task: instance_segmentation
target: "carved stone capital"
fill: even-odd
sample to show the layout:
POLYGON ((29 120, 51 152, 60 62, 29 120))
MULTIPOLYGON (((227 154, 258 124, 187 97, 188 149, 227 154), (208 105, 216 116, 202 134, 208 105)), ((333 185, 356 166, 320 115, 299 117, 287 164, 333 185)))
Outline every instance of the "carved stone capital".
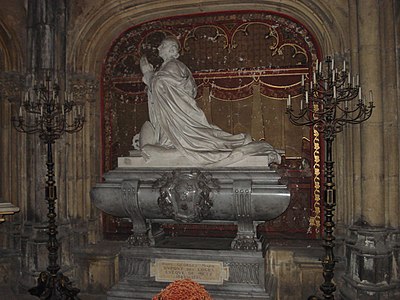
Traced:
POLYGON ((90 102, 94 102, 97 97, 99 88, 99 83, 97 79, 93 76, 89 74, 74 74, 69 81, 69 89, 72 93, 74 101, 83 102, 87 101, 90 102))
POLYGON ((151 246, 151 243, 149 237, 147 233, 138 233, 134 232, 128 239, 128 244, 135 247, 147 247, 151 246))
POLYGON ((24 84, 25 76, 21 74, 17 73, 5 72, 0 72, 0 101, 7 100, 12 103, 18 103, 21 99, 22 92, 24 91, 24 84))
POLYGON ((248 235, 238 234, 232 242, 231 247, 234 250, 256 251, 260 248, 259 245, 259 241, 254 238, 254 234, 250 235, 248 235))

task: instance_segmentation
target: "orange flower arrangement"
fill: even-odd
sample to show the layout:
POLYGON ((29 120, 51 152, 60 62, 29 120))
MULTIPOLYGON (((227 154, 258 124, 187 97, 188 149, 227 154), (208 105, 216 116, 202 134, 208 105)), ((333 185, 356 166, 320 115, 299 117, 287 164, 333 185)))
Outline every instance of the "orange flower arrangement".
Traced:
POLYGON ((212 299, 203 286, 189 279, 184 279, 182 280, 177 280, 171 283, 164 289, 158 294, 154 296, 152 300, 212 300, 212 299))

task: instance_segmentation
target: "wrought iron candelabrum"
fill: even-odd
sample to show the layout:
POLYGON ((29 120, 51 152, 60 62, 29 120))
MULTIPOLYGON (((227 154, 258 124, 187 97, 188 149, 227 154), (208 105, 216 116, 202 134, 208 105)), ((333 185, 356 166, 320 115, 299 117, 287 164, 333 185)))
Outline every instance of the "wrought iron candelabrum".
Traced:
MULTIPOLYGON (((369 119, 374 108, 371 90, 369 94, 369 101, 366 105, 362 92, 358 76, 352 76, 344 61, 340 71, 335 67, 334 60, 328 56, 324 62, 316 62, 309 80, 302 76, 301 82, 302 88, 302 94, 299 109, 295 111, 292 104, 293 100, 289 94, 287 101, 287 107, 286 112, 289 116, 290 121, 297 126, 310 126, 316 129, 323 137, 325 146, 324 177, 324 220, 323 225, 324 229, 323 246, 326 254, 321 258, 324 281, 320 287, 323 294, 323 299, 333 299, 336 286, 333 280, 336 261, 334 253, 335 242, 334 229, 335 225, 334 218, 334 213, 336 205, 336 192, 334 180, 333 144, 336 134, 342 131, 346 124, 359 124, 369 119)), ((321 299, 316 296, 310 296, 309 299, 321 299)))
POLYGON ((46 271, 41 272, 37 281, 38 285, 28 290, 31 294, 42 299, 72 299, 79 299, 77 296, 80 290, 76 288, 72 287, 72 282, 60 272, 60 266, 57 261, 58 257, 59 243, 57 239, 56 208, 57 191, 56 188, 53 155, 53 144, 65 133, 75 133, 82 129, 85 120, 83 108, 83 104, 79 104, 73 100, 72 95, 65 92, 62 96, 59 84, 55 81, 51 80, 48 74, 44 80, 39 83, 35 83, 24 94, 19 110, 18 116, 12 116, 12 122, 17 131, 29 134, 38 134, 39 138, 47 146, 47 159, 46 163, 47 169, 46 180, 45 197, 48 207, 48 225, 47 229, 48 239, 47 243, 48 255, 48 266, 46 271))

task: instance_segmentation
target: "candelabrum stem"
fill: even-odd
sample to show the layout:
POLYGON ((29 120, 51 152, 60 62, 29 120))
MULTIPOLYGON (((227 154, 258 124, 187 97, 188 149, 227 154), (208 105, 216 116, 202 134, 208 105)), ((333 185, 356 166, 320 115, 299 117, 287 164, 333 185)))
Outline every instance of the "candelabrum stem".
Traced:
POLYGON ((332 281, 334 277, 334 270, 336 262, 334 254, 335 241, 334 232, 335 223, 333 219, 336 203, 336 196, 335 185, 333 180, 334 176, 334 171, 333 169, 334 163, 332 159, 332 145, 334 138, 332 137, 325 138, 325 151, 326 155, 324 165, 325 163, 324 204, 324 239, 323 246, 325 250, 325 255, 322 260, 324 283, 319 287, 324 294, 325 299, 334 299, 333 293, 335 292, 336 288, 335 284, 332 281))
MULTIPOLYGON (((333 282, 335 265, 337 261, 334 254, 335 241, 334 232, 335 223, 333 219, 336 203, 336 193, 334 179, 334 166, 332 148, 334 137, 332 136, 325 139, 325 159, 324 166, 325 164, 324 201, 324 234, 323 247, 325 251, 325 255, 320 259, 323 267, 323 274, 324 282, 321 284, 320 289, 323 293, 323 299, 334 300, 334 293, 336 290, 336 286, 333 282)), ((315 296, 310 296, 307 300, 316 300, 321 298, 315 296)))
POLYGON ((47 168, 47 175, 45 196, 48 206, 48 239, 47 243, 48 255, 48 263, 47 272, 41 272, 37 281, 37 286, 30 289, 29 292, 33 295, 46 300, 58 299, 79 300, 77 296, 80 290, 72 286, 72 282, 60 272, 60 266, 57 261, 58 261, 59 242, 57 238, 56 209, 56 205, 57 193, 54 175, 53 149, 52 146, 55 141, 47 141, 47 160, 46 164, 47 168))
POLYGON ((46 161, 47 169, 46 191, 45 194, 46 200, 48 204, 48 234, 49 238, 47 244, 49 265, 48 265, 47 269, 50 273, 50 274, 54 275, 61 269, 57 262, 59 245, 57 238, 57 234, 56 215, 55 206, 57 197, 57 193, 56 188, 54 177, 54 166, 52 150, 52 142, 47 142, 47 163, 46 161))

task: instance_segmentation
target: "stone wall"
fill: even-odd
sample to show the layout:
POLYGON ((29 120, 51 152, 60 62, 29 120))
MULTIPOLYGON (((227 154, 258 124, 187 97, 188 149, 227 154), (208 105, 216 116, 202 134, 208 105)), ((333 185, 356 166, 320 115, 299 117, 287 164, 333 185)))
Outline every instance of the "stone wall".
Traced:
MULTIPOLYGON (((354 248, 348 229, 364 232, 363 226, 379 229, 383 237, 389 235, 396 241, 399 224, 399 133, 398 129, 399 61, 399 4, 393 0, 384 1, 372 0, 359 1, 349 0, 328 1, 316 0, 284 0, 280 1, 258 0, 249 1, 207 0, 199 2, 184 0, 178 2, 142 0, 138 1, 122 0, 116 1, 69 1, 65 12, 68 20, 64 47, 56 47, 56 52, 65 56, 65 79, 78 97, 83 86, 91 90, 84 109, 88 120, 80 134, 65 136, 55 144, 56 179, 59 190, 57 211, 63 245, 62 262, 84 291, 102 291, 117 280, 113 253, 104 258, 87 250, 102 239, 100 213, 90 202, 89 191, 101 178, 101 92, 99 88, 103 61, 113 40, 126 29, 142 22, 162 17, 213 11, 256 10, 274 11, 297 19, 312 32, 321 48, 321 56, 330 55, 349 60, 354 73, 359 73, 364 92, 372 89, 376 107, 371 119, 361 126, 353 126, 337 137, 335 152, 338 201, 336 220, 339 236, 347 239, 348 251, 363 255, 363 247, 354 248), (77 267, 77 261, 87 266, 93 276, 89 277, 77 267), (81 249, 77 254, 71 250, 81 249)), ((9 121, 15 108, 12 104, 19 95, 21 83, 25 82, 31 64, 28 53, 30 40, 27 36, 28 16, 28 1, 19 0, 15 1, 0 0, 0 84, 1 88, 0 109, 0 171, 0 197, 21 208, 21 212, 8 220, 18 232, 2 230, 2 247, 21 251, 23 280, 34 282, 33 275, 40 271, 46 258, 38 249, 42 246, 40 237, 46 220, 46 206, 43 199, 45 150, 36 137, 19 134, 13 130, 9 121)), ((282 286, 300 286, 304 295, 309 293, 309 285, 318 284, 311 271, 319 269, 311 262, 313 255, 297 256, 290 250, 275 250, 270 251, 269 261, 274 261, 269 270, 280 278, 282 286)), ((390 259, 397 270, 399 262, 398 242, 390 242, 390 259)), ((348 287, 354 288, 357 278, 349 271, 348 287)), ((288 289, 282 287, 279 299, 290 299, 288 289)), ((390 278, 395 290, 400 282, 394 272, 390 278)), ((345 262, 349 265, 356 263, 350 253, 345 262)), ((372 278, 366 289, 375 289, 376 285, 372 278)))

